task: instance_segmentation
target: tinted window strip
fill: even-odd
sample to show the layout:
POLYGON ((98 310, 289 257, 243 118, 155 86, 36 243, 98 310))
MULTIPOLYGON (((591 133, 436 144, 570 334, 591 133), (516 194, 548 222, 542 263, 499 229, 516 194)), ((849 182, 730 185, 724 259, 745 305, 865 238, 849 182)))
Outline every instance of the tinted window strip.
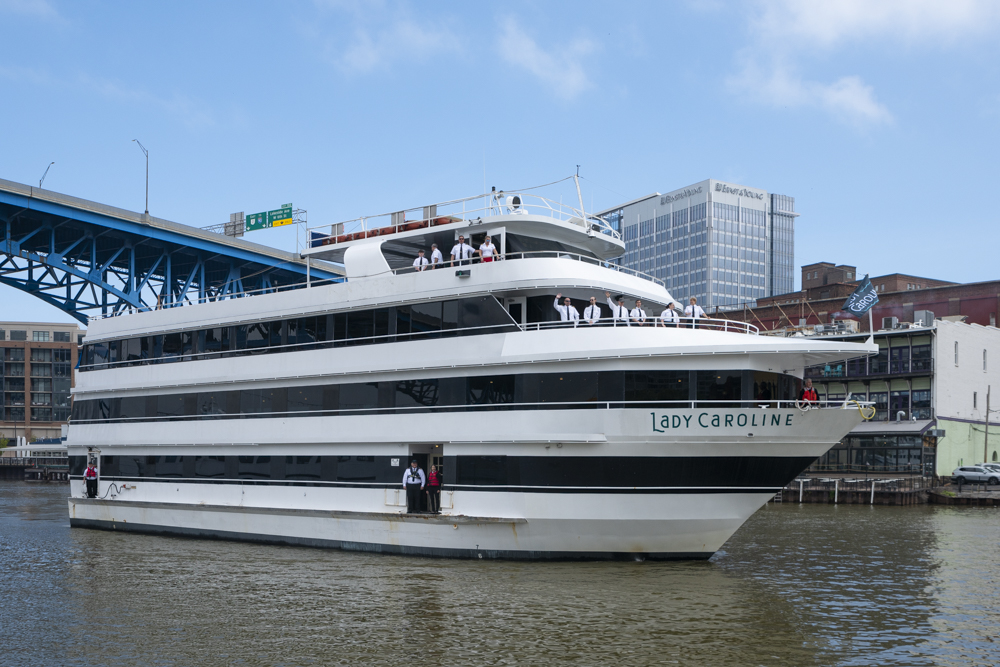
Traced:
POLYGON ((91 343, 84 346, 79 368, 81 372, 119 367, 167 363, 259 354, 278 353, 356 345, 376 344, 461 335, 479 335, 519 331, 519 327, 493 295, 422 303, 224 326, 91 343), (446 322, 441 315, 442 310, 450 313, 446 322))
POLYGON ((565 373, 535 373, 232 390, 210 390, 190 393, 99 399, 78 399, 73 402, 73 423, 125 423, 137 421, 160 421, 333 416, 539 409, 705 408, 780 407, 779 400, 794 400, 798 392, 798 381, 794 377, 754 371, 596 371, 565 373))
MULTIPOLYGON (((625 456, 567 456, 445 455, 443 461, 444 485, 457 489, 540 491, 558 489, 569 492, 606 491, 656 492, 668 489, 766 489, 782 487, 814 461, 813 457, 711 456, 649 457, 625 456)), ((100 473, 104 480, 139 481, 152 480, 175 483, 189 483, 304 486, 332 486, 358 488, 400 488, 407 457, 363 455, 353 456, 195 456, 152 456, 116 454, 102 455, 100 473), (312 479, 299 479, 304 474, 312 475, 312 479)), ((71 474, 78 478, 82 473, 82 456, 73 456, 70 463, 71 474)))

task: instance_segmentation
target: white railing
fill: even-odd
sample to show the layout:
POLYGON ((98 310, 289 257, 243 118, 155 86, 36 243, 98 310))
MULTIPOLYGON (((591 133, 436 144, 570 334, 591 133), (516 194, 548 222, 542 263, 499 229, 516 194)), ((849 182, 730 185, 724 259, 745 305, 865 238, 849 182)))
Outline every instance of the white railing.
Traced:
POLYGON ((467 222, 491 216, 536 214, 575 224, 584 229, 606 234, 621 241, 621 234, 612 228, 605 220, 574 207, 536 194, 525 194, 523 190, 514 192, 499 191, 398 211, 356 218, 332 224, 306 228, 310 247, 341 243, 405 231, 410 231, 458 222, 467 222))

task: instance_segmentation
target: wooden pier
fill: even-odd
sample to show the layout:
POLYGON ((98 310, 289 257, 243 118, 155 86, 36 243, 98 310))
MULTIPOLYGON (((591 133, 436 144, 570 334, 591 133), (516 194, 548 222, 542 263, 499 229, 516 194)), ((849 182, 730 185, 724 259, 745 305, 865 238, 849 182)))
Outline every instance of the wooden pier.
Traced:
POLYGON ((919 477, 905 477, 884 479, 828 478, 797 479, 783 489, 774 497, 774 502, 791 502, 831 504, 908 505, 928 504, 928 491, 934 481, 919 477))

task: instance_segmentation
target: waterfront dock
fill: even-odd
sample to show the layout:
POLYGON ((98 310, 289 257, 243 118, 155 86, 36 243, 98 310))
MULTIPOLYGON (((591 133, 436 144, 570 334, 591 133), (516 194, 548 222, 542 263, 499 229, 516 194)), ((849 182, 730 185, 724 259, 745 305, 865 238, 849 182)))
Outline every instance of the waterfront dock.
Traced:
POLYGON ((830 477, 824 478, 805 478, 797 479, 782 489, 774 498, 774 502, 785 502, 841 504, 915 505, 928 503, 928 490, 933 486, 933 481, 921 477, 911 476, 893 478, 867 479, 830 477))
POLYGON ((68 462, 65 457, 0 457, 0 479, 48 482, 69 482, 68 462))

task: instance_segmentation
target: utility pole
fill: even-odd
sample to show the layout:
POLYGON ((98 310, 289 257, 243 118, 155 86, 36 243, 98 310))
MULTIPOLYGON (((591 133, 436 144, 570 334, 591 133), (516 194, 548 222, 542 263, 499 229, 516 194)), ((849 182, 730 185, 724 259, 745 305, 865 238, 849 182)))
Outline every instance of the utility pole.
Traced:
POLYGON ((136 139, 132 139, 140 148, 144 154, 146 159, 146 183, 145 206, 145 214, 148 215, 148 163, 149 165, 148 156, 148 152, 142 144, 136 139))
POLYGON ((991 386, 988 385, 986 404, 985 421, 984 452, 983 463, 989 462, 988 455, 988 439, 989 425, 990 403, 990 398, 991 386))

